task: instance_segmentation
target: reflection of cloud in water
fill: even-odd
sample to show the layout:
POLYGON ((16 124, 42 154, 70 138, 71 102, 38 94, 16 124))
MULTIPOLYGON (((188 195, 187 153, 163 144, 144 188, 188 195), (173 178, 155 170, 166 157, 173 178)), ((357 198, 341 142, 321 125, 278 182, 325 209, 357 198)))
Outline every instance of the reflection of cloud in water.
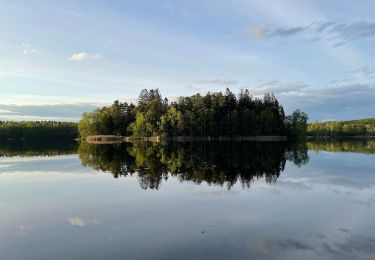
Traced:
POLYGON ((195 193, 195 194, 205 196, 221 196, 232 195, 239 194, 239 191, 231 190, 225 190, 221 191, 200 191, 195 193))
POLYGON ((53 171, 36 171, 26 172, 20 171, 8 172, 4 172, 0 173, 0 179, 3 180, 18 180, 22 181, 31 180, 39 181, 43 180, 45 181, 49 180, 53 180, 58 177, 61 178, 88 178, 94 175, 95 175, 99 176, 101 174, 94 172, 77 171, 75 172, 66 172, 62 170, 61 172, 53 171))
POLYGON ((314 250, 314 248, 307 244, 301 241, 292 239, 285 239, 283 240, 277 241, 278 246, 286 250, 314 250))
POLYGON ((58 161, 71 159, 75 159, 77 157, 74 153, 73 155, 56 155, 48 157, 49 156, 36 156, 24 157, 20 156, 8 157, 0 157, 0 163, 21 163, 30 162, 49 161, 58 161))
POLYGON ((366 199, 361 199, 363 198, 356 200, 353 201, 353 202, 366 207, 373 207, 375 203, 375 197, 374 197, 371 196, 366 199))
POLYGON ((69 218, 67 219, 70 224, 74 226, 78 226, 81 227, 89 225, 96 225, 100 224, 100 220, 94 219, 90 220, 86 220, 82 218, 76 217, 72 218, 69 218))
POLYGON ((310 153, 310 162, 304 166, 304 170, 302 171, 308 174, 304 174, 299 170, 290 167, 287 172, 287 176, 283 177, 278 180, 278 184, 286 177, 296 182, 302 182, 311 187, 327 187, 335 191, 344 193, 347 192, 358 192, 367 191, 375 186, 375 175, 373 174, 375 167, 374 161, 369 159, 369 155, 365 154, 343 153, 328 154, 324 153, 314 154, 316 153, 310 153))
POLYGON ((364 179, 348 175, 343 174, 343 176, 323 176, 315 181, 315 183, 320 184, 327 185, 331 185, 345 187, 355 189, 368 189, 373 187, 375 183, 372 182, 372 180, 364 179))
POLYGON ((68 220, 71 225, 78 226, 85 226, 86 224, 86 223, 83 219, 76 217, 74 218, 68 218, 68 220))
POLYGON ((306 190, 310 190, 312 187, 304 180, 286 179, 279 179, 277 183, 277 187, 290 190, 299 191, 306 190))
POLYGON ((28 235, 29 231, 30 231, 34 228, 33 227, 24 225, 22 224, 20 224, 17 229, 18 229, 18 236, 22 237, 26 237, 28 235))
POLYGON ((337 248, 342 252, 350 253, 361 253, 367 255, 371 255, 375 254, 375 238, 373 237, 366 236, 360 235, 350 235, 344 242, 336 244, 337 248))
POLYGON ((333 238, 328 238, 324 235, 320 234, 318 239, 307 236, 302 239, 298 238, 277 238, 273 237, 250 240, 247 244, 247 248, 254 254, 263 255, 274 254, 278 254, 280 255, 289 251, 310 251, 318 256, 340 256, 340 259, 356 259, 360 256, 370 259, 369 257, 375 257, 375 237, 355 234, 352 234, 350 230, 345 228, 340 228, 333 238))

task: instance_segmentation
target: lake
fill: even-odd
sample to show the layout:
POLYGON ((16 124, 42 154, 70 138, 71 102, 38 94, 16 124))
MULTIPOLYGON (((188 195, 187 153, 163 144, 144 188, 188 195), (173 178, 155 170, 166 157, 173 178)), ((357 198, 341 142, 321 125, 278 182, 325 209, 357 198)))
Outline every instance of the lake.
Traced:
POLYGON ((73 142, 0 142, 0 259, 305 259, 375 259, 375 140, 338 140, 334 141, 312 141, 296 144, 269 142, 204 142, 161 144, 157 143, 144 143, 104 145, 77 144, 73 142))

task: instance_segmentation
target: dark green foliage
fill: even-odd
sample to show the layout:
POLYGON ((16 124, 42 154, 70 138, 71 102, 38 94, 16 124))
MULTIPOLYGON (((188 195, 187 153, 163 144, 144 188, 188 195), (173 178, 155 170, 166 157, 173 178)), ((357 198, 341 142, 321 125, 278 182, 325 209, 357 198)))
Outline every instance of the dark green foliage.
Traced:
POLYGON ((357 120, 345 121, 340 121, 314 122, 308 125, 308 135, 315 136, 320 137, 318 136, 325 137, 330 137, 361 136, 375 136, 375 118, 370 118, 368 119, 357 120))
POLYGON ((42 121, 25 121, 15 122, 11 121, 3 122, 0 121, 0 138, 3 139, 75 139, 78 135, 77 123, 69 122, 42 121))
POLYGON ((285 119, 285 123, 287 130, 288 136, 292 137, 293 138, 302 138, 306 137, 307 131, 307 123, 308 117, 306 113, 302 112, 298 109, 291 115, 286 117, 285 119))
POLYGON ((116 100, 111 106, 107 106, 100 108, 96 109, 92 112, 88 113, 84 113, 78 125, 79 134, 82 138, 86 137, 90 135, 98 134, 117 135, 128 135, 128 127, 135 119, 135 108, 133 104, 123 103, 116 100))

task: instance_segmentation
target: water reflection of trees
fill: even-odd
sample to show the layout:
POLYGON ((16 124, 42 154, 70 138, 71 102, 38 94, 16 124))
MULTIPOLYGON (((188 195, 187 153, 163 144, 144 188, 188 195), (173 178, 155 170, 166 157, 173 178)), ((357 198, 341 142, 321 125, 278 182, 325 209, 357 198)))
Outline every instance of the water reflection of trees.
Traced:
POLYGON ((307 142, 307 146, 309 150, 313 150, 315 152, 323 151, 332 152, 353 152, 358 153, 375 154, 375 139, 314 139, 316 140, 311 140, 307 142))
POLYGON ((306 145, 290 145, 283 143, 256 143, 204 142, 174 143, 164 144, 142 142, 142 143, 106 145, 94 145, 82 142, 77 150, 83 165, 99 170, 112 173, 115 178, 137 172, 142 189, 158 189, 162 180, 172 175, 182 181, 191 181, 197 183, 205 182, 211 185, 225 185, 229 190, 235 183, 239 182, 245 187, 249 187, 256 179, 262 179, 269 183, 274 183, 284 169, 287 159, 300 166, 308 161, 306 145))
POLYGON ((73 140, 56 140, 52 141, 36 140, 0 140, 0 157, 9 157, 18 156, 22 157, 37 156, 51 156, 64 155, 75 154, 77 149, 77 143, 73 140))

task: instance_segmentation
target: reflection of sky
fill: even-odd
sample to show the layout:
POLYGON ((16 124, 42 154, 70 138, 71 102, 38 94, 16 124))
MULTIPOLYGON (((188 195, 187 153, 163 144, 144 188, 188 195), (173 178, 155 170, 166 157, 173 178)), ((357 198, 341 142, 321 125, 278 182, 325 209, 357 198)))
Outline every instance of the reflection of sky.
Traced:
POLYGON ((82 171, 84 169, 80 166, 80 162, 76 155, 63 155, 59 156, 55 156, 45 157, 40 156, 32 157, 6 157, 0 158, 0 175, 8 174, 16 172, 25 174, 29 174, 31 172, 41 173, 45 172, 62 173, 73 173, 82 171))
POLYGON ((11 259, 101 258, 117 259, 130 258, 197 258, 201 256, 218 259, 232 259, 250 257, 268 259, 374 259, 375 249, 375 212, 373 208, 375 201, 375 162, 372 155, 345 153, 310 153, 310 163, 299 168, 289 162, 275 185, 255 182, 250 189, 242 189, 239 184, 229 191, 224 187, 193 184, 189 182, 180 182, 172 177, 161 184, 160 190, 141 190, 136 176, 116 179, 109 174, 97 174, 91 169, 82 167, 76 155, 49 158, 35 157, 31 159, 17 158, 0 158, 0 165, 8 165, 0 169, 0 195, 1 199, 0 226, 0 258, 11 259))

